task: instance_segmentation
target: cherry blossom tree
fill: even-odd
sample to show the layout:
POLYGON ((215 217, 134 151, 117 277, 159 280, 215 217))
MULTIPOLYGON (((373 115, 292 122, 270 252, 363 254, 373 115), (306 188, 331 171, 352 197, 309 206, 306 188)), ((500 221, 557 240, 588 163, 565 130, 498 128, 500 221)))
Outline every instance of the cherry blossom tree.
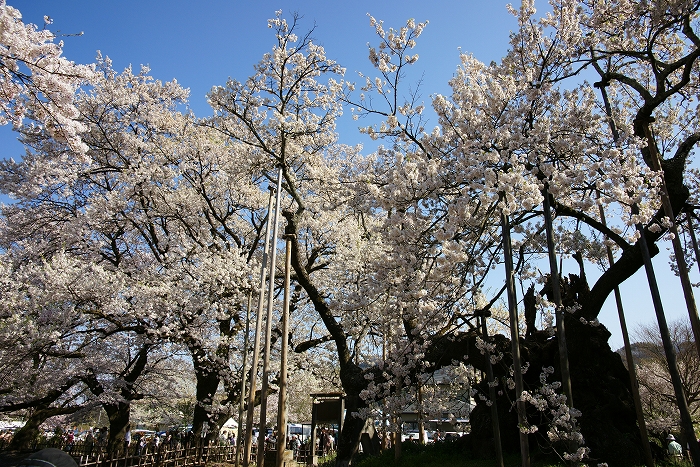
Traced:
MULTIPOLYGON (((634 348, 637 358, 635 364, 638 368, 645 415, 651 429, 660 439, 664 439, 669 432, 680 432, 680 419, 675 401, 675 397, 658 329, 656 325, 648 325, 639 327, 634 334, 635 340, 634 348)), ((696 422, 700 412, 700 383, 697 379, 698 371, 698 357, 693 347, 693 334, 690 324, 687 319, 670 323, 672 339, 677 349, 678 357, 678 363, 692 416, 696 422)))
MULTIPOLYGON (((417 275, 439 278, 440 268, 421 265, 427 256, 417 247, 435 231, 431 250, 453 267, 461 263, 471 274, 476 266, 500 261, 494 218, 501 211, 513 217, 522 265, 520 278, 533 280, 533 256, 544 244, 541 221, 536 221, 537 207, 547 196, 555 211, 560 228, 556 236, 557 248, 566 254, 597 263, 602 256, 604 236, 624 252, 589 291, 583 268, 568 282, 565 319, 573 328, 574 342, 566 347, 578 349, 572 368, 574 386, 585 395, 597 391, 586 377, 586 353, 600 355, 611 373, 619 374, 620 366, 605 343, 607 332, 596 322, 601 306, 614 288, 642 266, 638 236, 643 234, 650 244, 660 240, 669 223, 664 223, 659 194, 660 172, 648 161, 645 135, 635 130, 635 118, 653 106, 663 120, 672 119, 669 128, 683 128, 682 133, 668 131, 670 155, 680 163, 662 163, 667 184, 674 186, 673 203, 679 210, 686 198, 682 181, 683 168, 696 142, 691 98, 695 86, 690 78, 697 48, 692 31, 694 3, 666 9, 666 4, 633 3, 640 34, 624 49, 607 44, 622 34, 604 34, 590 21, 603 21, 602 10, 585 2, 552 2, 553 12, 536 21, 533 2, 523 2, 521 9, 513 11, 522 26, 511 38, 511 49, 500 63, 482 64, 466 53, 452 83, 453 96, 432 99, 440 124, 431 134, 424 130, 422 105, 411 96, 403 103, 397 102, 403 69, 417 58, 409 52, 419 28, 413 21, 400 30, 385 30, 379 21, 371 20, 380 37, 380 49, 370 49, 370 59, 382 75, 375 79, 367 78, 358 99, 348 98, 359 114, 380 116, 381 123, 364 129, 372 137, 390 137, 390 145, 377 153, 376 177, 363 180, 374 193, 373 209, 382 208, 388 220, 381 230, 392 233, 397 264, 414 261, 403 278, 417 275), (654 48, 657 42, 665 55, 666 33, 675 53, 674 72, 662 72, 668 92, 644 94, 648 80, 636 79, 637 74, 663 68, 654 48), (618 135, 611 135, 607 113, 594 87, 581 79, 588 70, 599 70, 605 81, 617 81, 614 117, 618 135), (598 205, 619 217, 611 229, 599 220, 598 205), (470 264, 468 254, 475 245, 486 245, 477 252, 493 251, 470 264), (644 55, 631 44, 644 43, 646 37, 655 37, 644 55), (621 89, 630 85, 643 97, 630 99, 621 89), (623 72, 606 74, 602 56, 606 66, 625 68, 623 72), (476 223, 484 234, 466 228, 476 223), (684 39, 670 32, 683 29, 684 39), (684 108, 683 117, 670 110, 684 108)), ((587 439, 601 430, 586 424, 601 417, 585 400, 580 408, 587 439)), ((607 10, 604 27, 624 27, 626 15, 614 16, 607 10)), ((425 307, 441 295, 429 292, 417 302, 425 307)), ((589 439, 594 451, 604 448, 601 440, 589 439)), ((612 385, 624 391, 625 379, 613 380, 612 385)), ((466 287, 465 296, 479 292, 479 287, 466 287)), ((468 342, 469 333, 455 327, 455 331, 468 342)), ((482 307, 466 308, 465 319, 482 307)), ((401 306, 389 310, 398 315, 409 307, 401 306)), ((438 342, 421 335, 412 341, 438 342)), ((537 333, 525 348, 544 336, 537 333)), ((442 314, 435 322, 450 323, 442 314)), ((402 284, 398 293, 411 289, 402 284)), ((429 313, 415 313, 423 320, 429 313)), ((528 352, 533 364, 538 358, 528 352)), ((412 347, 408 353, 421 355, 412 347)))
POLYGON ((9 268, 5 287, 6 307, 3 313, 3 338, 7 344, 1 355, 6 377, 1 410, 5 412, 25 413, 28 421, 12 440, 15 448, 26 448, 38 435, 39 425, 51 416, 72 414, 95 407, 103 407, 107 411, 112 438, 109 443, 113 447, 122 443, 116 436, 128 421, 130 402, 159 392, 147 389, 147 381, 157 379, 160 392, 171 386, 172 375, 165 372, 171 357, 158 349, 160 343, 147 342, 142 323, 104 319, 103 307, 128 307, 116 297, 124 291, 111 274, 94 265, 88 265, 58 252, 51 260, 9 268))
MULTIPOLYGON (((78 295, 69 295, 61 274, 47 283, 46 301, 26 314, 50 311, 50 294, 65 293, 60 304, 105 345, 127 335, 134 345, 118 350, 127 367, 105 362, 101 371, 126 384, 124 393, 106 388, 97 373, 80 379, 95 399, 123 415, 151 376, 157 378, 160 350, 172 345, 189 353, 197 386, 193 430, 210 432, 231 414, 240 396, 240 358, 245 349, 243 314, 260 262, 267 190, 281 170, 281 209, 291 241, 294 284, 291 337, 275 332, 275 339, 291 339, 306 370, 338 369, 325 375, 328 386, 339 385, 346 394, 347 415, 339 444, 338 464, 349 466, 367 417, 399 412, 418 400, 420 414, 438 413, 448 404, 432 386, 437 370, 453 375, 478 401, 471 418, 474 442, 491 437, 490 408, 495 403, 506 449, 515 447, 521 431, 564 450, 562 457, 575 464, 587 454, 621 466, 638 461, 639 450, 628 379, 620 359, 606 344, 610 333, 596 320, 611 291, 643 266, 641 238, 656 252, 697 185, 686 170, 697 142, 697 2, 552 0, 551 12, 538 19, 532 0, 511 11, 520 23, 502 60, 487 64, 461 53, 449 96, 433 96, 430 111, 415 91, 403 92, 407 73, 418 61, 415 45, 427 24, 410 20, 396 31, 369 17, 380 44, 368 50, 377 77, 361 74, 359 86, 343 77, 344 70, 308 34, 298 35, 299 17, 287 22, 279 13, 268 23, 276 42, 247 80, 214 87, 208 96, 215 115, 201 121, 184 112, 188 93, 175 82, 160 83, 143 71, 115 73, 107 60, 99 56, 92 87, 75 100, 83 151, 37 110, 26 114, 40 124, 21 129, 29 152, 23 161, 0 163, 0 184, 18 203, 4 207, 0 236, 11 278, 33 263, 51 265, 65 257, 93 273, 78 295), (527 324, 520 345, 526 369, 523 394, 514 394, 512 346, 505 334, 510 319, 504 305, 502 217, 507 215, 512 231, 516 276, 528 292, 523 300, 527 324), (375 153, 361 157, 359 149, 339 144, 335 123, 344 105, 367 122, 360 132, 383 143, 375 153), (538 271, 546 257, 556 266, 554 251, 579 267, 566 278, 538 271), (620 255, 589 288, 584 268, 604 264, 606 245, 620 255), (566 385, 565 352, 570 354, 571 391, 557 394, 558 381, 540 381, 539 370, 566 385), (509 409, 516 402, 529 402, 526 424, 509 409), (492 364, 494 381, 476 377, 492 364), (436 127, 426 129, 433 113, 436 127)), ((7 308, 5 322, 21 321, 21 312, 7 308)), ((7 289, 25 291, 27 279, 19 280, 7 289)), ((273 280, 281 276, 279 264, 272 264, 273 280)), ((60 395, 66 400, 76 389, 71 385, 60 395)), ((60 331, 72 337, 70 325, 60 331)))
MULTIPOLYGON (((31 149, 21 162, 5 161, 3 174, 6 190, 18 200, 4 209, 7 228, 3 230, 4 241, 13 251, 29 260, 39 258, 50 259, 64 251, 76 260, 99 265, 108 279, 104 282, 115 286, 102 296, 93 296, 88 302, 93 305, 80 311, 95 317, 88 323, 105 327, 104 335, 134 342, 134 347, 121 352, 121 357, 127 361, 125 367, 109 369, 86 368, 84 381, 107 410, 110 422, 110 447, 118 447, 128 424, 130 401, 143 397, 136 385, 147 369, 149 352, 162 337, 157 331, 169 317, 162 290, 152 259, 141 253, 148 251, 148 236, 139 236, 139 226, 129 222, 139 220, 128 208, 136 206, 136 214, 145 214, 125 191, 135 186, 123 181, 124 167, 132 163, 138 167, 143 160, 129 159, 132 150, 139 142, 139 119, 118 121, 119 111, 132 110, 132 117, 140 110, 132 98, 139 93, 128 95, 127 84, 137 84, 138 79, 128 72, 118 78, 109 68, 108 61, 101 61, 102 78, 90 92, 82 95, 78 104, 87 132, 81 135, 90 150, 84 155, 76 155, 70 146, 54 138, 41 127, 23 128, 24 143, 31 149), (101 96, 112 98, 111 107, 99 105, 101 96), (124 382, 123 388, 114 390, 111 380, 124 382), (133 124, 131 134, 123 131, 129 124, 133 124), (106 372, 115 376, 111 378, 102 379, 106 372), (121 102, 116 95, 119 90, 122 94, 121 102)), ((153 93, 149 104, 156 106, 153 93)), ((137 184, 145 179, 131 178, 137 184)), ((148 96, 147 92, 142 92, 140 97, 148 96)))
POLYGON ((197 434, 203 426, 221 424, 229 417, 230 404, 237 400, 236 356, 230 354, 240 330, 241 295, 248 286, 248 262, 255 262, 256 240, 261 222, 255 209, 261 193, 247 177, 230 158, 230 150, 191 117, 177 111, 176 107, 184 104, 188 93, 175 82, 163 83, 151 79, 146 68, 134 75, 129 68, 119 75, 111 69, 109 59, 98 59, 99 76, 90 90, 81 94, 76 105, 87 131, 81 135, 89 150, 82 156, 76 156, 71 147, 54 138, 41 127, 24 128, 24 142, 31 150, 21 162, 3 161, 4 190, 18 200, 4 209, 6 223, 2 233, 5 245, 28 258, 50 258, 63 251, 76 260, 99 265, 114 285, 90 312, 113 327, 110 332, 133 336, 134 347, 126 369, 113 370, 126 384, 114 398, 96 373, 84 379, 101 399, 115 421, 110 432, 114 445, 127 424, 130 401, 144 397, 138 386, 158 361, 156 349, 165 343, 189 349, 198 386, 195 419, 197 434), (222 382, 227 393, 220 414, 213 397, 222 382))
POLYGON ((156 321, 153 332, 160 338, 185 346, 192 357, 197 385, 193 429, 198 436, 203 429, 214 437, 218 427, 227 420, 238 397, 240 376, 233 366, 238 356, 230 354, 243 328, 241 313, 262 227, 259 208, 265 197, 248 176, 247 165, 231 155, 246 156, 235 148, 226 147, 218 136, 200 125, 190 116, 177 112, 176 107, 185 103, 187 92, 176 83, 161 83, 150 78, 145 69, 137 76, 127 70, 118 76, 104 64, 102 86, 86 96, 81 106, 91 129, 87 142, 93 149, 94 158, 90 172, 94 185, 102 187, 109 193, 94 202, 107 223, 116 223, 120 228, 108 256, 115 265, 135 268, 134 273, 159 287, 159 292, 142 304, 156 321), (225 394, 223 401, 215 402, 215 395, 221 383, 225 394))
POLYGON ((27 448, 39 433, 39 425, 51 416, 75 413, 81 408, 81 376, 82 351, 89 346, 79 331, 82 320, 71 316, 71 307, 53 295, 48 301, 45 293, 48 274, 55 272, 33 265, 15 268, 3 256, 3 301, 1 334, 2 348, 0 356, 4 376, 0 399, 0 410, 7 413, 26 413, 27 421, 13 438, 13 449, 27 448))
MULTIPOLYGON (((361 268, 373 251, 373 240, 364 237, 363 220, 347 207, 353 196, 348 184, 342 182, 341 172, 354 160, 356 150, 338 144, 334 123, 341 110, 339 97, 340 87, 335 79, 345 71, 326 56, 324 50, 313 41, 310 34, 298 35, 298 17, 288 24, 279 13, 268 23, 276 36, 276 45, 255 68, 256 73, 244 82, 230 80, 225 86, 212 88, 209 99, 215 113, 208 123, 232 140, 248 147, 254 165, 272 184, 277 165, 282 169, 284 195, 282 207, 286 225, 285 232, 294 234, 292 256, 293 279, 303 290, 301 301, 308 301, 315 311, 317 326, 312 326, 307 341, 296 343, 296 351, 306 351, 327 343, 333 347, 343 389, 346 394, 346 408, 351 415, 366 404, 358 395, 366 383, 360 367, 360 341, 366 332, 366 318, 361 307, 347 304, 345 297, 351 294, 356 302, 360 288, 357 283, 368 280, 361 268)), ((356 446, 364 421, 353 415, 346 417, 339 445, 340 463, 348 463, 356 446)))

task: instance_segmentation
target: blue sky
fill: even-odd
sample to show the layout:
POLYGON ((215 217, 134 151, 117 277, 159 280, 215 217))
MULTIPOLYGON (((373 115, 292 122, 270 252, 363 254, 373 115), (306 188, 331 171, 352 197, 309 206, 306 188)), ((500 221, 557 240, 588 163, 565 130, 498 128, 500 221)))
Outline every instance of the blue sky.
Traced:
POLYGON ((349 78, 358 70, 370 71, 366 42, 376 42, 366 13, 384 21, 386 26, 401 27, 410 18, 420 21, 431 20, 416 48, 421 57, 416 68, 424 72, 431 92, 447 92, 447 81, 458 64, 458 48, 472 52, 477 58, 487 61, 499 58, 507 47, 508 32, 518 24, 500 1, 369 1, 363 0, 347 2, 305 0, 301 1, 173 0, 169 1, 135 0, 11 0, 7 3, 22 11, 25 22, 42 23, 44 14, 55 20, 50 29, 66 34, 85 33, 80 37, 65 37, 64 55, 77 63, 93 62, 98 49, 113 60, 115 69, 119 70, 128 65, 149 64, 154 76, 163 80, 177 79, 182 85, 191 89, 191 104, 196 114, 209 112, 204 97, 212 86, 224 84, 229 76, 242 79, 251 74, 252 66, 272 47, 274 38, 265 23, 279 9, 289 19, 294 11, 303 16, 300 30, 304 31, 316 25, 314 36, 326 49, 327 55, 347 68, 349 78))
MULTIPOLYGON (((376 35, 369 23, 368 12, 387 27, 401 28, 410 17, 418 21, 430 21, 414 50, 421 58, 412 68, 411 80, 422 79, 421 95, 427 105, 432 94, 450 92, 448 81, 458 66, 460 49, 472 53, 482 61, 498 60, 508 47, 509 32, 517 27, 517 20, 506 10, 506 0, 487 1, 481 0, 452 1, 386 0, 381 2, 364 0, 341 2, 333 0, 259 0, 253 1, 231 0, 159 0, 8 0, 8 4, 20 10, 26 23, 43 24, 44 15, 51 17, 54 23, 48 27, 64 41, 64 56, 77 63, 93 63, 98 51, 112 59, 114 70, 121 71, 130 64, 137 73, 142 64, 150 67, 152 76, 163 81, 175 79, 184 87, 190 89, 190 107, 199 118, 211 114, 206 95, 213 86, 225 85, 229 77, 242 81, 253 73, 253 67, 274 44, 274 36, 266 24, 278 9, 290 21, 295 11, 302 17, 299 28, 300 33, 315 27, 313 38, 326 49, 327 56, 346 68, 346 79, 355 80, 359 70, 374 75, 368 59, 367 43, 377 44, 376 35)), ((18 157, 23 151, 10 129, 0 127, 0 157, 18 157)), ((359 135, 348 111, 339 124, 342 142, 353 145, 367 140, 359 135)))
MULTIPOLYGON (((449 94, 448 82, 459 62, 459 50, 471 53, 481 61, 499 60, 508 47, 509 32, 517 27, 517 21, 506 11, 506 0, 416 0, 354 1, 318 0, 198 0, 140 0, 7 0, 8 4, 20 10, 25 21, 42 25, 44 14, 53 18, 52 31, 65 35, 64 56, 77 63, 93 63, 98 50, 112 59, 114 68, 120 71, 131 64, 137 72, 141 64, 150 65, 152 77, 165 81, 176 79, 183 86, 190 89, 190 106, 196 115, 201 117, 211 114, 205 96, 212 86, 225 84, 228 77, 243 80, 252 73, 254 64, 273 46, 274 38, 266 23, 280 9, 289 20, 296 11, 302 16, 300 32, 315 26, 314 38, 326 49, 327 56, 347 68, 346 79, 354 79, 357 71, 372 72, 367 57, 367 42, 376 43, 374 30, 370 27, 367 13, 384 22, 385 27, 399 28, 410 18, 429 22, 414 51, 421 56, 410 78, 423 78, 422 95, 427 105, 432 94, 449 94)), ((639 272, 622 286, 628 325, 632 330, 638 323, 653 324, 655 319, 644 272, 639 272)), ((669 273, 667 245, 661 245, 662 251, 654 260, 669 321, 687 315, 678 280, 669 273)), ((600 319, 613 334, 610 344, 615 350, 623 345, 613 295, 610 295, 600 319)), ((0 158, 20 158, 23 151, 10 127, 0 127, 0 158)), ((362 140, 352 127, 342 125, 341 142, 353 145, 362 140)), ((537 1, 540 8, 547 7, 545 2, 537 1)), ((595 271, 590 268, 587 272, 592 277, 595 271)), ((518 7, 518 0, 510 0, 518 7)))

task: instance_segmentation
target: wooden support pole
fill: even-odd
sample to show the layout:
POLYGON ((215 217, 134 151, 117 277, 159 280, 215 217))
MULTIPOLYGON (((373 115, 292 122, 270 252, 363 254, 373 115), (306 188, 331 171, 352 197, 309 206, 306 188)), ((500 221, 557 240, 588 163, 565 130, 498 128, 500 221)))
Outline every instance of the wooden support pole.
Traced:
POLYGON ((263 255, 261 261, 259 290, 254 339, 253 355, 251 365, 251 375, 247 400, 246 426, 244 447, 243 464, 244 467, 249 467, 252 451, 252 443, 255 395, 257 378, 257 369, 259 361, 261 327, 265 293, 266 272, 270 240, 271 228, 270 220, 272 215, 273 199, 274 192, 271 188, 268 204, 265 240, 263 255))
POLYGON ((267 393, 269 389, 270 356, 271 350, 271 337, 273 313, 276 262, 278 231, 280 209, 281 189, 283 167, 281 165, 278 170, 277 186, 271 246, 272 250, 271 254, 270 277, 268 284, 268 298, 266 315, 265 338, 265 348, 263 362, 263 369, 261 389, 260 417, 258 439, 258 448, 257 463, 258 467, 264 467, 265 451, 265 444, 267 417, 267 393))
MULTIPOLYGON (((524 388, 522 374, 522 368, 520 354, 520 349, 517 304, 513 274, 513 259, 509 220, 508 215, 502 212, 502 237, 506 274, 506 281, 510 322, 511 340, 511 344, 513 363, 514 378, 516 394, 516 407, 518 418, 519 427, 524 429, 527 425, 526 408, 525 402, 521 399, 524 388)), ((528 434, 519 428, 519 436, 522 467, 530 467, 528 434)))

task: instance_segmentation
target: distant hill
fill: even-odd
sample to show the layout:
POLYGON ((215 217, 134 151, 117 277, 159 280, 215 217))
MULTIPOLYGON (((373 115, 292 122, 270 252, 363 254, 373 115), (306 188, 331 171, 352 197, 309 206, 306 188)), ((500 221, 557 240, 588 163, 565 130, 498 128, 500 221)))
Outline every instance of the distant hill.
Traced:
MULTIPOLYGON (((645 342, 637 342, 630 345, 633 359, 636 361, 640 361, 651 357, 652 356, 648 350, 650 346, 656 345, 651 343, 645 342)), ((623 362, 626 362, 626 353, 624 347, 622 347, 615 351, 622 357, 623 362)))

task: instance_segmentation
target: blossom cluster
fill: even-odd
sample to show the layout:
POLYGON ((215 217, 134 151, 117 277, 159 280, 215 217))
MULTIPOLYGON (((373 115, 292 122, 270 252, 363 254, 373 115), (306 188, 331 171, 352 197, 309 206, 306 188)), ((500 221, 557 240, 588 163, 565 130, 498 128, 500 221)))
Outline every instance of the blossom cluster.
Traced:
MULTIPOLYGON (((93 67, 85 65, 77 65, 62 56, 62 42, 55 42, 56 36, 46 27, 39 29, 36 25, 23 23, 21 13, 3 0, 0 3, 0 53, 3 62, 0 68, 0 92, 3 97, 0 101, 0 124, 12 123, 15 128, 19 128, 27 114, 40 123, 53 137, 67 144, 78 153, 84 153, 87 149, 79 134, 86 129, 78 120, 78 112, 73 101, 76 90, 82 85, 90 81, 94 75, 93 67)), ((45 17, 46 24, 50 24, 50 19, 45 17)))
MULTIPOLYGON (((546 436, 553 450, 559 454, 562 459, 575 465, 584 460, 590 451, 584 444, 584 439, 576 419, 581 416, 581 412, 568 405, 566 396, 560 393, 561 383, 557 381, 549 382, 549 376, 554 373, 554 367, 545 367, 540 374, 540 387, 531 391, 523 391, 518 400, 523 401, 532 406, 537 410, 541 417, 547 424, 546 436)), ((521 432, 532 433, 539 431, 537 424, 529 424, 520 427, 521 432)))

